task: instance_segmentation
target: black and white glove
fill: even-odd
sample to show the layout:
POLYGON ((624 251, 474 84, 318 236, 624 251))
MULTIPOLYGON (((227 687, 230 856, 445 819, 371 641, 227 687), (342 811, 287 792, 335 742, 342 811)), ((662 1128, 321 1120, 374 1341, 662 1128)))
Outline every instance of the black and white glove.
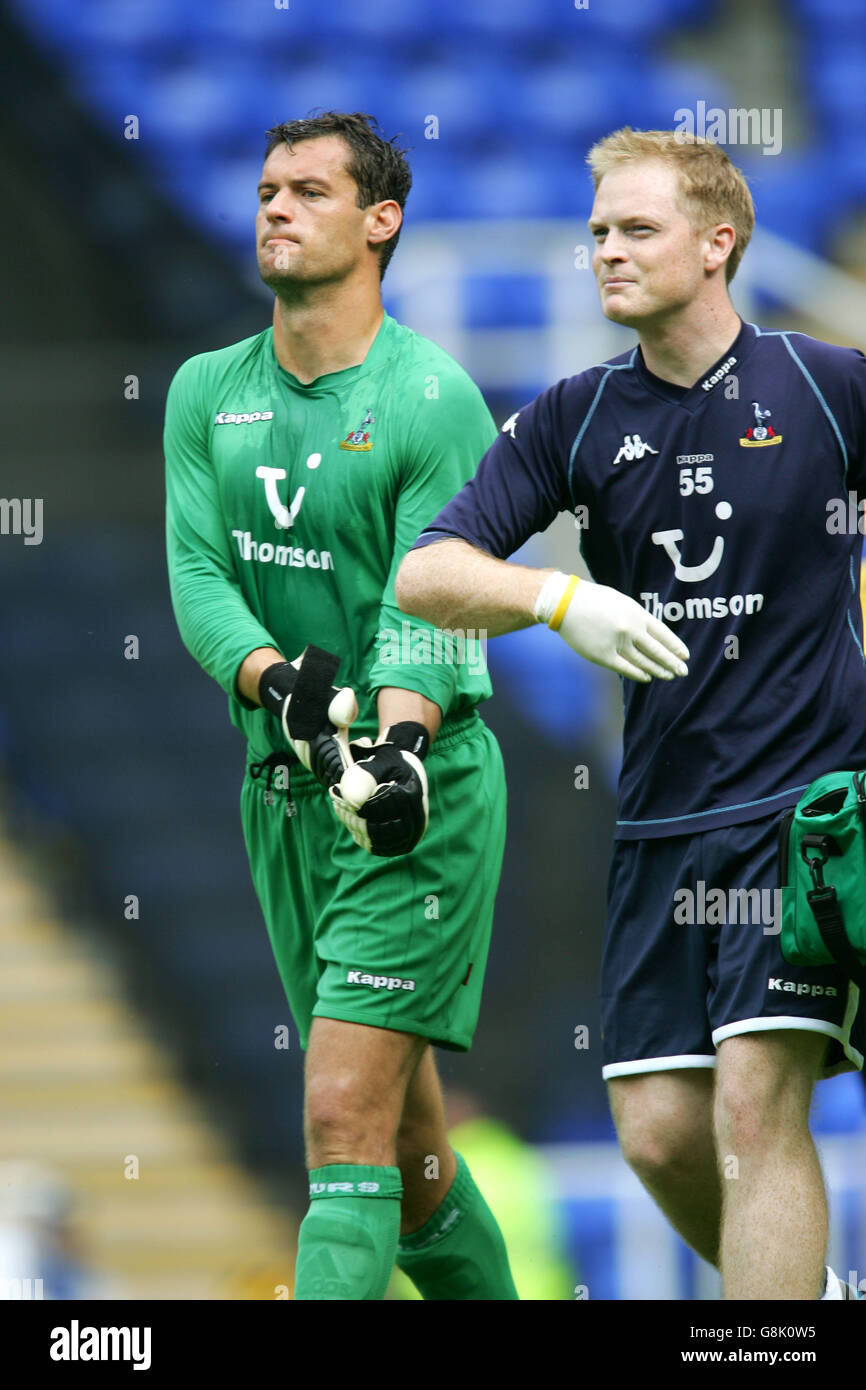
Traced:
POLYGON ((359 713, 354 691, 348 687, 338 689, 332 683, 340 663, 339 658, 311 644, 292 662, 278 662, 265 669, 259 680, 259 698, 263 707, 279 719, 286 739, 302 763, 327 788, 338 782, 352 763, 347 730, 359 713))
POLYGON ((362 739, 349 745, 355 761, 346 769, 337 785, 331 786, 330 794, 337 816, 348 829, 359 846, 376 856, 393 857, 408 853, 420 842, 426 830, 429 816, 428 785, 423 762, 430 745, 429 733, 422 724, 404 720, 389 727, 374 745, 369 739, 362 739))

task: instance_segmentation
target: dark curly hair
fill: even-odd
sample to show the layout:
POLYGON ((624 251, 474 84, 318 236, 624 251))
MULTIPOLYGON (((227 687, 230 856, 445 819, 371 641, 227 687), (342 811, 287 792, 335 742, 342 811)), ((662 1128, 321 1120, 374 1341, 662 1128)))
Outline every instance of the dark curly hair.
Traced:
MULTIPOLYGON (((345 168, 358 187, 357 206, 362 209, 384 200, 394 200, 403 209, 413 181, 405 152, 395 145, 396 136, 386 141, 375 118, 361 112, 349 113, 330 111, 276 125, 266 132, 267 143, 265 158, 281 143, 291 146, 302 141, 333 135, 341 137, 351 152, 345 168)), ((379 247, 380 281, 397 245, 400 229, 379 247)))

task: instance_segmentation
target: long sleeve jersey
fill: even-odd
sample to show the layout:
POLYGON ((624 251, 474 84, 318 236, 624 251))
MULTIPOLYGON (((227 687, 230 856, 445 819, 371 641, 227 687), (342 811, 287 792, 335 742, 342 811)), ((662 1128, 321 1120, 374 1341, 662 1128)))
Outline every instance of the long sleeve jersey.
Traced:
POLYGON ((178 369, 168 393, 164 436, 167 498, 166 531, 170 590, 179 631, 190 653, 228 694, 231 720, 261 754, 286 746, 277 720, 239 694, 234 681, 243 659, 256 647, 273 646, 291 661, 312 643, 341 657, 336 683, 354 687, 361 710, 352 735, 376 734, 375 691, 386 685, 420 692, 452 715, 470 708, 492 693, 480 645, 441 642, 430 625, 400 612, 394 598, 394 577, 400 561, 420 530, 469 478, 497 431, 481 395, 463 369, 444 351, 386 315, 363 363, 303 385, 276 361, 271 328, 231 346, 190 358, 178 369))

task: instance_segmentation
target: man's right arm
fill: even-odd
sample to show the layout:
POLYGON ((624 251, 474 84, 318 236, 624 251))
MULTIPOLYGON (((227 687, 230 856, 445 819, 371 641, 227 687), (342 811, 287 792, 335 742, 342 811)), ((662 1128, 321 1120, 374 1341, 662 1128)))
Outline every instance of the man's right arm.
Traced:
POLYGON ((164 436, 166 471, 166 544, 169 582, 174 613, 183 642, 198 663, 229 695, 237 694, 249 709, 260 704, 253 676, 274 661, 285 659, 275 647, 273 636, 253 614, 241 590, 231 550, 216 474, 208 449, 209 413, 202 389, 202 369, 198 359, 191 359, 177 371, 167 397, 164 436), (243 686, 238 678, 243 670, 243 686))
POLYGON ((237 690, 250 705, 261 705, 259 686, 262 674, 272 665, 286 661, 285 656, 271 646, 254 649, 243 661, 239 669, 236 681, 237 690))
POLYGON ((614 589, 553 570, 519 566, 505 560, 532 535, 547 528, 558 512, 569 506, 556 447, 557 432, 553 421, 558 387, 516 415, 481 460, 476 474, 420 535, 415 547, 405 556, 395 581, 395 592, 400 608, 444 628, 482 630, 492 637, 543 621, 581 656, 639 683, 687 675, 688 650, 676 635, 629 596, 614 589))
POLYGON ((235 569, 216 473, 210 456, 208 405, 201 387, 202 364, 193 359, 178 370, 167 397, 164 440, 166 465, 166 541, 171 598, 181 637, 194 658, 226 691, 250 709, 263 706, 280 722, 285 737, 301 761, 326 788, 339 781, 351 761, 347 731, 359 712, 353 690, 332 686, 339 659, 311 645, 295 661, 288 662, 265 627, 255 617, 241 589, 235 569))
POLYGON ((499 559, 456 537, 442 540, 408 552, 399 571, 395 588, 400 607, 442 628, 469 630, 484 629, 489 636, 496 636, 536 624, 535 605, 546 578, 555 570, 530 568, 499 559))
POLYGON ((474 475, 428 526, 404 558, 394 587, 399 606, 443 628, 483 629, 492 637, 534 624, 536 599, 551 570, 530 569, 505 560, 533 534, 545 530, 559 512, 569 507, 553 438, 559 433, 563 382, 512 416, 482 458, 474 475))

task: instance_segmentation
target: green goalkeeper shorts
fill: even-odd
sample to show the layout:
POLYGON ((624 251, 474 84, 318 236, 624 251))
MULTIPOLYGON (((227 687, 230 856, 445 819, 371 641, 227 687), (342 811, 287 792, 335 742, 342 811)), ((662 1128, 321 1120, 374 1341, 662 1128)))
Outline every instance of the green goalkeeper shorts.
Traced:
POLYGON ((429 787, 429 826, 422 841, 410 854, 390 859, 375 857, 358 847, 333 811, 327 794, 309 772, 296 762, 267 788, 265 775, 251 776, 257 755, 250 751, 241 797, 241 817, 254 885, 263 911, 275 959, 303 1049, 307 1046, 312 1019, 316 1015, 421 1035, 440 1047, 468 1051, 477 1023, 505 837, 505 777, 499 744, 475 711, 445 721, 425 761, 429 787))

